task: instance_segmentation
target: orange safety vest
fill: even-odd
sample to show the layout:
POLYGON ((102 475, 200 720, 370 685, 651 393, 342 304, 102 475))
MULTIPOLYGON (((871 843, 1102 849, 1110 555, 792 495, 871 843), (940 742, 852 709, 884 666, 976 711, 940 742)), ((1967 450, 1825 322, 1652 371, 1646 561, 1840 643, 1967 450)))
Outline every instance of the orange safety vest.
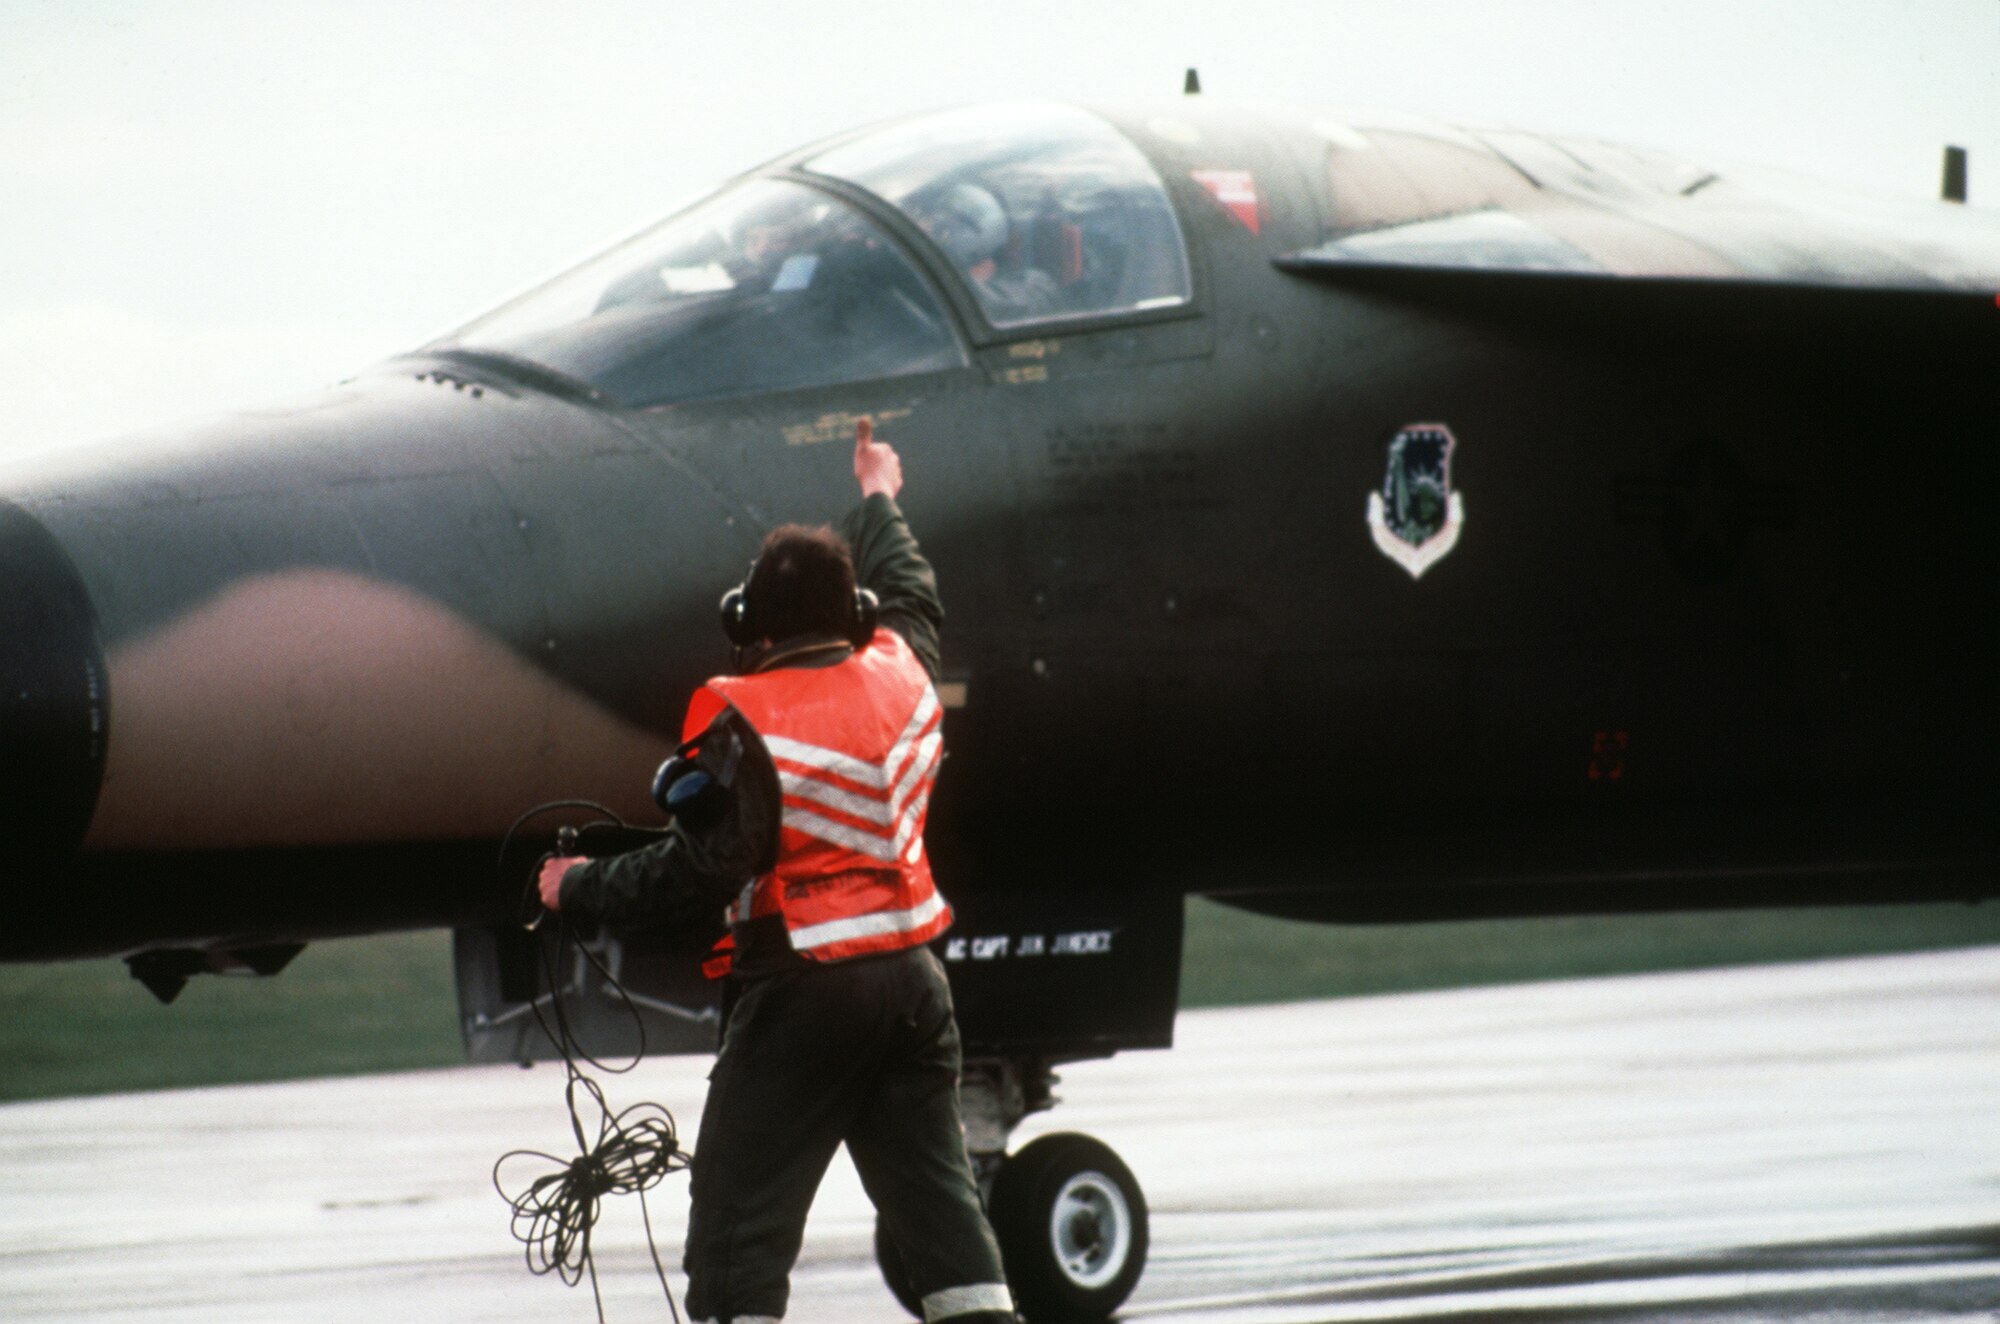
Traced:
POLYGON ((706 729, 726 704, 735 708, 764 741, 780 776, 782 808, 779 849, 772 871, 752 881, 730 908, 730 921, 780 914, 794 950, 810 960, 831 962, 919 946, 949 928, 953 914, 935 887, 921 835, 942 750, 941 706, 922 664, 900 635, 879 627, 867 646, 835 665, 713 678, 692 699, 684 727, 686 740, 706 729))

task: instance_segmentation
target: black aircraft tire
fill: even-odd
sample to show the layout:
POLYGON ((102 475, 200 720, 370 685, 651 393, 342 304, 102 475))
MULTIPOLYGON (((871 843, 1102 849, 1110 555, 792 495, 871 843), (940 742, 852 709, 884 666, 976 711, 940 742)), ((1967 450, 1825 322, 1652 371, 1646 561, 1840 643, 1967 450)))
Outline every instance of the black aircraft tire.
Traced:
POLYGON ((1080 1133, 1059 1133, 1037 1138, 1005 1161, 994 1182, 990 1212, 1019 1312, 1035 1324, 1105 1320, 1128 1298, 1143 1272, 1149 1243, 1147 1207, 1135 1177, 1114 1152, 1100 1141, 1080 1133))
POLYGON ((901 1252, 892 1239, 883 1220, 877 1215, 874 1233, 874 1248, 879 1270, 885 1283, 898 1302, 913 1316, 920 1320, 924 1318, 921 1300, 911 1286, 901 1252))

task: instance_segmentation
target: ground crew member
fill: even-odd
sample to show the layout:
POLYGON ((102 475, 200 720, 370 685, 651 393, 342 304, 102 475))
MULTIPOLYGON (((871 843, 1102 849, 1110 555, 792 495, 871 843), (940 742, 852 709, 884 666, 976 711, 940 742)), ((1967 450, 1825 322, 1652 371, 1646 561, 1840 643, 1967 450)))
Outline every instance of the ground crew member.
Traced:
POLYGON ((989 1324, 1014 1320, 998 1250, 967 1161, 957 1097, 961 1050, 946 977, 926 943, 948 927, 952 915, 933 884, 921 833, 941 753, 935 577, 893 500, 901 486, 900 459, 860 421, 853 461, 863 500, 843 521, 843 533, 787 525, 769 535, 745 583, 723 602, 741 674, 712 679, 693 697, 683 731, 690 762, 710 777, 701 811, 684 813, 660 843, 607 860, 551 859, 539 878, 543 903, 585 926, 654 922, 687 906, 730 907, 725 1029, 695 1145, 687 1251, 688 1311, 695 1321, 781 1320, 809 1206, 837 1146, 844 1141, 930 1319, 989 1324))

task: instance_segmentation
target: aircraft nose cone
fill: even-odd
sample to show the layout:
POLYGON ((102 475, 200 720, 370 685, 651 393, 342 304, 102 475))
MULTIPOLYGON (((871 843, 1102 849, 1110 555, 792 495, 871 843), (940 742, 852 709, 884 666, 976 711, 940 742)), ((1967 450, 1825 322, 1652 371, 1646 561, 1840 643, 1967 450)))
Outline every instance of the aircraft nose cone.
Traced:
POLYGON ((77 573, 60 545, 34 517, 10 502, 0 501, 0 836, 10 857, 7 874, 63 861, 76 851, 94 810, 104 764, 106 716, 105 670, 94 609, 77 573))

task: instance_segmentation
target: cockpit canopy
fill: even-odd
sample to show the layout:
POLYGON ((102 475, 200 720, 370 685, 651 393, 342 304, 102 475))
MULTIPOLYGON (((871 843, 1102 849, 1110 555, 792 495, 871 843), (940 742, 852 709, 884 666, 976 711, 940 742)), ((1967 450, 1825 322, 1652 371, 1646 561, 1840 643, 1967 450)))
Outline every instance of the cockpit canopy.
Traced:
POLYGON ((938 244, 955 270, 964 275, 989 323, 1010 327, 1056 318, 1099 316, 1181 305, 1191 296, 1185 247, 1163 185, 1147 160, 1128 140, 1095 115, 1056 103, 1027 103, 963 108, 902 123, 832 149, 806 162, 805 169, 858 184, 895 206, 938 244))
POLYGON ((1134 146, 1096 116, 1065 106, 1036 103, 950 111, 891 126, 820 153, 793 175, 750 179, 710 198, 435 343, 430 349, 497 353, 531 362, 586 383, 624 404, 639 407, 941 370, 967 361, 948 311, 905 244, 852 204, 809 182, 818 174, 864 188, 899 210, 963 281, 989 324, 1002 329, 1176 307, 1190 300, 1189 266, 1180 232, 1160 178, 1134 146))
POLYGON ((922 372, 963 365, 965 360, 946 313, 911 259, 870 220, 846 203, 809 186, 781 179, 753 179, 701 203, 481 319, 434 348, 500 351, 589 384, 621 403, 636 407, 922 372))

